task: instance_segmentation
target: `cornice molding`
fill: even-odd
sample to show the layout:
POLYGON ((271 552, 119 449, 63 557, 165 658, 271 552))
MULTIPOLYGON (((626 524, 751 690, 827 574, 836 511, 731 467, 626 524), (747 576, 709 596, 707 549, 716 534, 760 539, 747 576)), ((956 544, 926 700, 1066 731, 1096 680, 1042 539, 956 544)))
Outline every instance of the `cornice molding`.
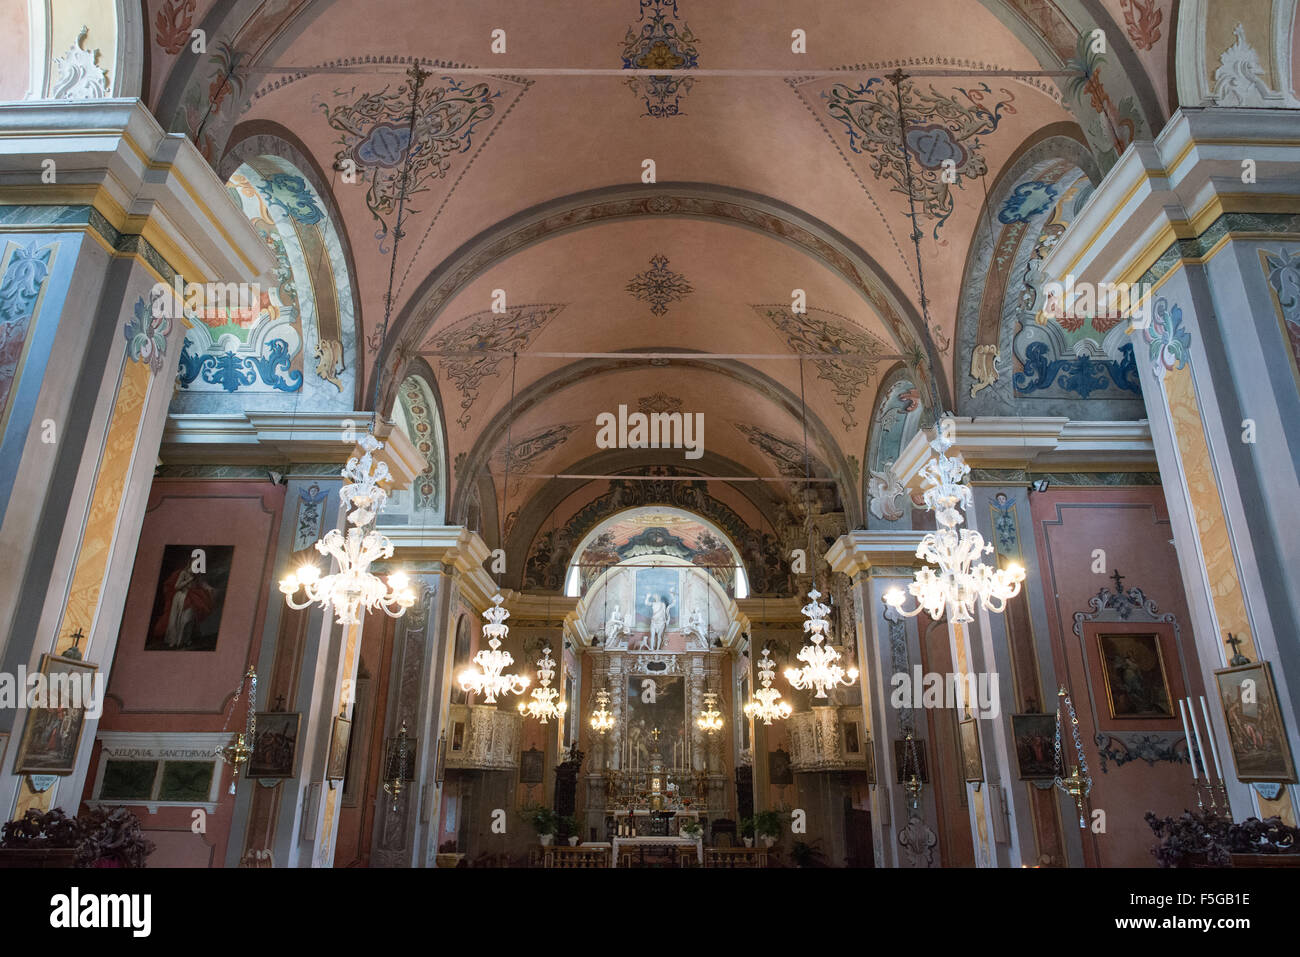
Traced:
POLYGON ((243 213, 229 199, 224 186, 192 143, 182 134, 165 132, 138 98, 85 101, 32 101, 0 105, 0 204, 48 206, 91 205, 120 233, 142 235, 186 281, 256 282, 273 274, 274 258, 243 213), (56 183, 42 183, 46 159, 55 161, 56 183))
POLYGON ((867 529, 856 529, 848 532, 837 539, 826 554, 826 561, 835 572, 847 575, 851 578, 868 571, 875 566, 912 566, 918 563, 915 551, 926 532, 922 530, 892 529, 871 530, 867 529))
POLYGON ((165 427, 159 454, 164 464, 283 464, 287 461, 344 463, 356 451, 355 438, 369 427, 373 413, 354 411, 339 412, 236 411, 227 413, 170 413, 165 427))
MULTIPOLYGON (((1060 417, 1006 417, 953 417, 953 453, 959 453, 971 468, 1059 471, 1137 472, 1158 470, 1148 421, 1083 421, 1060 417)), ((893 470, 904 485, 913 490, 921 489, 920 469, 934 456, 929 444, 934 430, 920 430, 901 451, 893 470)))

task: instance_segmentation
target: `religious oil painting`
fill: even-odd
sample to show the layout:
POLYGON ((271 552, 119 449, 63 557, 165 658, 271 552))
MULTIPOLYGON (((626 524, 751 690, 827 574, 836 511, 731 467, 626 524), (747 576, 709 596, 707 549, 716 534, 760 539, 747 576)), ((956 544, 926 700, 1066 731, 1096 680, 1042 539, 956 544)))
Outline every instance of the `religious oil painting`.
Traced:
POLYGON ((1056 720, 1053 714, 1011 714, 1012 731, 1018 763, 1019 779, 1027 781, 1053 779, 1056 773, 1055 762, 1055 740, 1056 720))
POLYGON ((1099 634, 1098 641, 1111 717, 1117 719, 1149 719, 1172 718, 1174 714, 1159 638, 1156 634, 1099 634))
POLYGON ((1238 778, 1244 782, 1264 782, 1295 783, 1297 779, 1292 754, 1287 742, 1270 665, 1266 661, 1215 671, 1221 705, 1224 710, 1230 745, 1238 778))
POLYGON ((68 775, 74 773, 77 751, 84 728, 89 680, 98 670, 97 666, 83 661, 46 654, 41 658, 41 674, 45 676, 52 700, 57 689, 59 701, 47 700, 47 706, 29 708, 15 764, 15 773, 54 775, 68 775))
POLYGON ((688 741, 685 722, 685 688, 683 677, 664 675, 633 675, 628 678, 625 726, 623 746, 625 750, 623 767, 635 771, 649 771, 656 758, 667 768, 689 767, 688 741))
POLYGON ((959 729, 961 752, 964 780, 969 783, 983 783, 984 775, 978 725, 978 719, 974 717, 969 717, 959 721, 959 729))
POLYGON ((164 550, 145 646, 145 650, 186 651, 213 651, 216 646, 233 558, 234 545, 167 545, 164 550))
POLYGON ((256 716, 256 726, 253 751, 246 774, 252 778, 292 778, 298 743, 301 715, 297 713, 273 712, 259 712, 256 716))

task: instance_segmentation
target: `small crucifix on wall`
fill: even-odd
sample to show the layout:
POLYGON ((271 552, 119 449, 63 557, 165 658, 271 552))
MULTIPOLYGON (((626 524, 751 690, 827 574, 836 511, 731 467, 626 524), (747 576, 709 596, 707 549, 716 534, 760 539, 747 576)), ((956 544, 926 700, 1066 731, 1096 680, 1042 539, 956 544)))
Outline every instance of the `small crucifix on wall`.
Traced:
POLYGON ((1122 587, 1123 575, 1122 577, 1116 568, 1111 577, 1115 582, 1115 595, 1123 595, 1122 587))

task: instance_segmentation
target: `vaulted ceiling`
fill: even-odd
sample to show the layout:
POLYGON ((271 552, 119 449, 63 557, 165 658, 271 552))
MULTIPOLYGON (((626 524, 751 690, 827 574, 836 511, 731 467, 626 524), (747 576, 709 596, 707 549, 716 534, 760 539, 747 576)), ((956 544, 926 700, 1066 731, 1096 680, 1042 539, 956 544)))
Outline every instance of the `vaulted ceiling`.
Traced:
POLYGON ((539 490, 535 475, 600 468, 595 418, 618 409, 706 413, 705 443, 712 465, 766 477, 801 472, 805 396, 810 452, 818 472, 839 479, 844 499, 860 497, 861 461, 878 383, 899 362, 938 373, 941 402, 958 391, 956 316, 972 236, 993 226, 983 200, 1009 164, 1047 136, 1072 136, 1107 165, 1107 151, 1157 129, 1167 111, 1168 2, 1056 0, 814 0, 796 5, 780 0, 613 0, 527 4, 512 0, 368 0, 364 2, 148 0, 152 37, 147 96, 162 122, 192 135, 219 170, 250 140, 283 143, 324 195, 345 236, 358 296, 358 362, 372 384, 376 363, 395 384, 421 355, 434 373, 446 423, 448 455, 463 475, 504 472, 508 439, 514 449, 510 512, 539 490), (405 69, 417 60, 433 73, 420 93, 403 235, 397 245, 391 321, 384 326, 399 183, 412 105, 405 69), (903 85, 930 323, 923 321, 892 69, 913 74, 903 85), (537 357, 578 351, 776 354, 785 358, 682 359, 537 357), (1078 79, 1032 74, 1079 69, 1079 37, 1100 23, 1108 49, 1078 79), (177 41, 194 27, 208 31, 206 56, 177 41), (590 74, 630 66, 664 69, 663 76, 590 74), (679 84, 669 71, 687 67, 705 72, 679 84), (792 31, 806 36, 806 53, 792 52, 792 31), (797 289, 806 296, 806 312, 791 309, 797 289), (505 52, 492 52, 496 30, 504 31, 505 52))

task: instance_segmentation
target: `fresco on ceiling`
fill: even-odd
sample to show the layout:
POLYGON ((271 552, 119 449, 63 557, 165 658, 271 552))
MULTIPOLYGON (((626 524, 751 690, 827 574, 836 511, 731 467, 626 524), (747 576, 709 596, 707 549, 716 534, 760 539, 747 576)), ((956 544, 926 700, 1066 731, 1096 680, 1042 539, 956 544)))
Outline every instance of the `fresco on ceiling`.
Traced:
POLYGON ((1158 5, 1159 0, 1121 0, 1127 35, 1138 50, 1151 50, 1161 37, 1160 25, 1163 19, 1163 12, 1158 5))
POLYGON ((611 566, 650 556, 665 556, 716 569, 719 582, 725 586, 734 579, 730 569, 737 560, 727 543, 715 529, 695 516, 669 509, 649 507, 635 509, 618 515, 604 525, 577 557, 583 589, 611 566))
POLYGON ((430 339, 431 351, 451 354, 438 356, 438 369, 460 396, 460 413, 456 421, 462 430, 469 429, 470 411, 477 400, 484 380, 497 377, 511 354, 525 351, 532 338, 564 308, 563 304, 530 304, 511 307, 505 315, 486 310, 470 314, 453 323, 430 339))
POLYGON ((197 0, 163 0, 155 18, 155 43, 166 53, 174 56, 191 43, 191 33, 197 0))
MULTIPOLYGON (((630 26, 623 41, 622 69, 639 69, 690 70, 698 67, 697 39, 686 22, 680 18, 677 0, 638 0, 640 8, 638 24, 630 26)), ((629 77, 624 82, 643 102, 645 109, 643 116, 655 118, 683 115, 681 102, 693 86, 695 80, 691 76, 679 77, 667 74, 629 77)))
POLYGON ((38 313, 56 248, 55 244, 40 247, 36 241, 22 246, 11 242, 6 245, 3 264, 0 268, 0 424, 6 423, 11 394, 19 377, 31 329, 38 313))
POLYGON ((196 67, 183 95, 182 103, 173 119, 172 130, 187 133, 205 158, 213 165, 221 153, 229 130, 247 106, 244 100, 246 78, 243 70, 246 54, 236 49, 224 39, 209 41, 207 55, 196 67))
POLYGON ((438 411, 426 384, 417 376, 409 376, 403 382, 399 391, 399 400, 404 411, 408 436, 424 460, 426 466, 414 480, 412 488, 412 509, 417 512, 435 512, 433 516, 420 515, 421 521, 432 523, 435 519, 440 521, 441 511, 442 470, 441 466, 442 440, 438 420, 438 411))
POLYGON ((1066 79, 1066 90, 1081 106, 1075 114, 1092 144, 1109 143, 1111 147, 1100 149, 1099 159, 1107 170, 1144 129, 1133 96, 1124 96, 1117 106, 1106 89, 1102 77, 1102 69, 1107 61, 1106 55, 1096 50, 1091 31, 1081 31, 1078 36, 1075 55, 1065 65, 1076 74, 1066 79))
POLYGON ((297 391, 303 383, 303 339, 295 277, 284 238, 260 187, 266 183, 254 170, 244 166, 227 183, 228 192, 276 258, 274 287, 259 289, 258 301, 246 309, 234 303, 201 310, 192 317, 193 325, 186 333, 178 373, 182 388, 196 392, 209 391, 218 392, 297 391))
MULTIPOLYGON (((802 445, 790 442, 749 423, 732 422, 736 429, 772 463, 780 475, 801 478, 806 474, 804 449, 802 445)), ((808 464, 814 476, 824 473, 819 463, 809 457, 808 464)))
POLYGON ((1032 214, 1042 219, 1025 265, 1016 264, 1022 278, 1019 284, 1009 283, 1004 308, 1013 314, 1018 324, 1012 343, 1017 370, 1011 378, 1016 397, 1133 399, 1142 395, 1126 318, 1114 315, 1048 315, 1044 286, 1043 261, 1092 194, 1093 188, 1086 175, 1076 168, 1056 182, 1057 200, 1046 215, 1032 214))
POLYGON ((681 412, 683 407, 683 401, 679 398, 668 395, 662 392, 657 392, 649 396, 641 397, 638 401, 638 410, 644 414, 681 412))
POLYGON ((1285 338, 1290 348, 1293 370, 1300 386, 1300 251, 1290 251, 1284 247, 1275 252, 1259 249, 1260 262, 1267 280, 1271 298, 1285 338))
MULTIPOLYGON (((524 587, 557 590, 563 589, 574 550, 591 530, 605 520, 637 507, 650 506, 658 513, 678 509, 692 513, 710 523, 738 549, 746 570, 751 595, 788 593, 790 581, 787 562, 779 540, 773 535, 753 529, 728 505, 710 496, 705 482, 683 481, 627 481, 616 479, 610 481, 608 490, 582 507, 561 526, 541 532, 530 545, 525 564, 524 587)), ((691 546, 700 547, 700 540, 678 535, 677 525, 662 526, 691 546)), ((649 470, 651 475, 675 476, 680 473, 670 467, 655 467, 649 470)), ((714 568, 715 575, 726 570, 714 568)))
POLYGON ((355 374, 352 368, 356 343, 351 286, 339 237, 319 195, 290 162, 278 156, 260 155, 239 166, 226 185, 229 194, 275 257, 274 285, 260 284, 256 302, 225 307, 218 303, 194 316, 182 347, 179 376, 184 392, 235 397, 245 393, 302 393, 320 407, 352 408, 355 374))
POLYGON ((845 428, 854 430, 858 425, 855 403, 864 388, 870 383, 880 356, 888 351, 884 342, 863 330, 846 317, 813 307, 802 313, 794 313, 788 305, 775 306, 765 305, 753 307, 776 330, 792 349, 800 353, 813 355, 842 354, 846 358, 815 358, 810 360, 820 379, 828 383, 843 413, 841 421, 845 428))
POLYGON ((903 374, 886 381, 874 414, 867 456, 868 470, 868 512, 878 521, 872 522, 873 528, 880 523, 898 523, 907 516, 909 499, 905 488, 894 469, 903 448, 920 429, 923 410, 920 393, 910 378, 903 374))
POLYGON ((649 303, 651 313, 657 316, 663 316, 668 312, 668 303, 681 301, 694 290, 684 276, 668 268, 669 259, 660 253, 649 260, 651 268, 636 275, 627 283, 626 290, 636 301, 649 303))
MULTIPOLYGON (((934 220, 934 238, 955 209, 951 185, 965 189, 967 179, 982 177, 988 170, 981 138, 996 132, 1005 114, 1015 114, 1014 94, 1003 88, 996 93, 985 83, 967 89, 955 88, 955 95, 945 95, 930 85, 928 91, 909 83, 900 86, 907 127, 906 141, 919 213, 934 220), (945 171, 956 180, 952 183, 944 182, 945 171)), ((820 94, 829 115, 843 125, 851 152, 867 156, 872 175, 889 183, 891 190, 907 197, 907 169, 899 145, 897 89, 881 77, 872 77, 861 85, 837 84, 820 94)))
POLYGON ((376 224, 375 238, 379 240, 381 251, 388 252, 384 242, 390 233, 389 219, 395 216, 403 173, 407 166, 408 146, 412 139, 417 146, 410 151, 406 214, 418 212, 420 194, 428 190, 432 181, 446 178, 453 167, 453 157, 472 150, 476 128, 495 114, 503 92, 485 82, 472 84, 446 76, 428 79, 419 91, 413 138, 411 125, 412 99, 409 83, 388 84, 376 91, 358 93, 357 87, 333 91, 334 105, 315 102, 331 127, 339 133, 336 165, 351 160, 367 182, 366 204, 376 224))
POLYGON ((501 448, 494 457, 494 471, 499 471, 503 477, 508 466, 510 477, 510 495, 519 495, 523 487, 521 477, 527 474, 541 457, 564 444, 572 434, 582 426, 577 423, 562 423, 535 431, 523 436, 515 435, 510 437, 508 463, 506 447, 501 448))

